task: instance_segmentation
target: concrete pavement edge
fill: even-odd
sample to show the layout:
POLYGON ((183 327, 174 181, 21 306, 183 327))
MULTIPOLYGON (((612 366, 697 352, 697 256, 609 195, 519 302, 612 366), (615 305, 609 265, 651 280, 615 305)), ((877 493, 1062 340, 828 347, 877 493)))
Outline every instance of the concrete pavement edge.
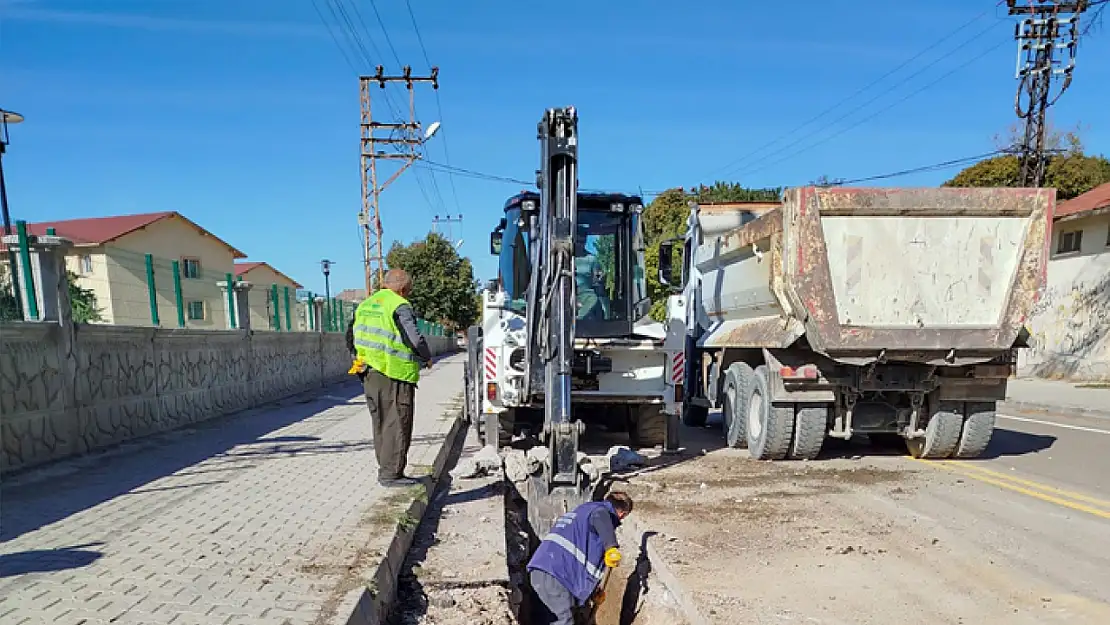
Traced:
MULTIPOLYGON (((372 586, 361 586, 349 592, 341 600, 333 618, 328 621, 328 625, 380 625, 384 623, 396 598, 398 578, 419 526, 419 522, 411 528, 394 527, 394 534, 385 553, 377 565, 373 567, 372 586)), ((443 480, 452 451, 457 444, 460 436, 465 436, 468 425, 460 416, 456 416, 433 463, 431 479, 425 486, 427 497, 414 497, 407 507, 407 517, 422 521, 430 499, 443 480)))
POLYGON ((709 621, 702 615, 692 597, 684 588, 668 564, 655 547, 651 538, 658 535, 657 532, 645 530, 642 522, 633 516, 629 516, 622 523, 622 529, 628 531, 640 541, 637 550, 641 551, 646 549, 650 570, 674 598, 683 614, 691 625, 710 625, 709 621))

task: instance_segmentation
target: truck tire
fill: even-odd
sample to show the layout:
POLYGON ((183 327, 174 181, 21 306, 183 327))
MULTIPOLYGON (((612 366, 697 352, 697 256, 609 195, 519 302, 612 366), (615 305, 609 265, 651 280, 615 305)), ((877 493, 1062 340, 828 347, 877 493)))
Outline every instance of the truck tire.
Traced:
POLYGON ((755 374, 750 366, 742 362, 736 362, 729 366, 725 374, 724 386, 722 394, 722 425, 727 445, 733 448, 740 448, 748 445, 747 430, 747 414, 748 398, 755 383, 755 374))
POLYGON ((930 418, 925 430, 925 436, 921 438, 906 439, 907 447, 911 455, 916 458, 929 459, 939 459, 946 458, 952 455, 960 441, 960 434, 963 421, 962 411, 957 410, 958 403, 948 402, 941 402, 930 418))
POLYGON ((632 447, 637 448, 646 448, 664 444, 666 435, 666 421, 667 415, 662 412, 658 406, 650 405, 649 406, 633 407, 632 411, 636 415, 629 427, 629 436, 632 447))
POLYGON ((965 415, 958 444, 952 457, 964 459, 976 458, 984 452, 991 440, 996 419, 996 410, 997 404, 993 402, 968 402, 965 406, 965 415))
POLYGON ((783 460, 790 450, 795 421, 794 406, 790 405, 784 407, 772 405, 769 389, 769 373, 766 365, 760 365, 754 371, 754 383, 751 387, 745 402, 747 409, 747 438, 750 457, 759 460, 783 460))
POLYGON ((813 460, 817 458, 821 450, 828 428, 828 415, 829 409, 827 405, 798 405, 795 417, 794 434, 788 458, 798 460, 813 460))

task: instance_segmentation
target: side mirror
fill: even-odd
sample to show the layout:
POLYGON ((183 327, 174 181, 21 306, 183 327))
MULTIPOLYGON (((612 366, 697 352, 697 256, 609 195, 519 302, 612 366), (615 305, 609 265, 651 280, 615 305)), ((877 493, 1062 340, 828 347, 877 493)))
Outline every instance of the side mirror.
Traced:
POLYGON ((493 231, 490 236, 490 254, 496 256, 500 255, 502 248, 502 241, 503 233, 500 231, 493 231))
POLYGON ((667 286, 672 286, 673 268, 673 240, 667 240, 659 243, 658 248, 658 279, 661 284, 667 286))

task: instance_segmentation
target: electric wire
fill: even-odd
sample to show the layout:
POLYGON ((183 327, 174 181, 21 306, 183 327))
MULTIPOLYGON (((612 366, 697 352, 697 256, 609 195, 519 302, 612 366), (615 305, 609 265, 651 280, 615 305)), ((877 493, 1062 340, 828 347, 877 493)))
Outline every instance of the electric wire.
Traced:
POLYGON ((837 180, 833 186, 840 186, 893 178, 918 173, 940 170, 956 166, 980 162, 1000 155, 1009 154, 1009 150, 1000 149, 985 153, 941 162, 928 165, 881 174, 846 180, 837 180))
POLYGON ((781 158, 773 160, 753 169, 743 169, 734 175, 742 174, 749 175, 765 170, 770 167, 795 157, 816 147, 822 145, 867 122, 928 89, 957 72, 968 67, 972 63, 982 58, 991 52, 1003 46, 1012 43, 1009 41, 1001 41, 975 55, 969 62, 955 67, 915 90, 892 102, 886 106, 830 135, 823 138, 781 158))

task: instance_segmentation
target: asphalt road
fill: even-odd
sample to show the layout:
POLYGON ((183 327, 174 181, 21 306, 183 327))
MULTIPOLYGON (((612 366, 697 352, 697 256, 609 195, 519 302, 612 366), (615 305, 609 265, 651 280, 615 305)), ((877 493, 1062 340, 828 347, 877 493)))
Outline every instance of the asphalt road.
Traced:
POLYGON ((811 462, 753 463, 742 450, 724 449, 719 427, 683 429, 683 446, 692 452, 668 467, 646 472, 629 483, 642 504, 636 517, 643 526, 666 535, 661 548, 686 589, 695 595, 707 622, 869 624, 981 623, 995 625, 1110 624, 1110 420, 1064 414, 1008 414, 999 417, 995 434, 985 455, 977 460, 922 461, 869 446, 864 439, 849 444, 830 441, 821 459, 811 462))

